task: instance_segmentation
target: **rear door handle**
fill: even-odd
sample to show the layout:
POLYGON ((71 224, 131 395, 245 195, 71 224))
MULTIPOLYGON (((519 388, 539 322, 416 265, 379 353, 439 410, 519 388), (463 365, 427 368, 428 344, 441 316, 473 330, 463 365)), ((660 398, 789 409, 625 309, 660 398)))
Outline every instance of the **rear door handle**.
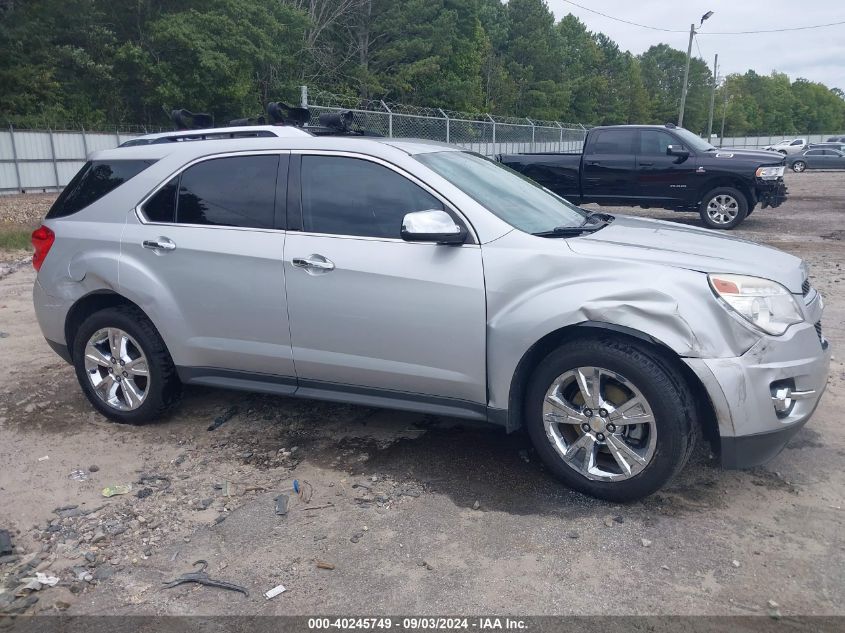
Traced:
POLYGON ((155 240, 143 240, 142 247, 153 250, 171 251, 176 249, 176 245, 173 241, 166 237, 160 237, 155 240))
POLYGON ((639 162, 639 165, 642 166, 654 166, 654 163, 652 162, 639 162))
POLYGON ((586 165, 591 166, 596 166, 601 164, 601 161, 595 160, 588 160, 587 162, 586 160, 586 165))
POLYGON ((307 257, 296 257, 292 258, 292 265, 295 267, 305 269, 308 273, 323 272, 328 272, 334 270, 335 266, 333 262, 321 255, 317 254, 312 254, 307 257))

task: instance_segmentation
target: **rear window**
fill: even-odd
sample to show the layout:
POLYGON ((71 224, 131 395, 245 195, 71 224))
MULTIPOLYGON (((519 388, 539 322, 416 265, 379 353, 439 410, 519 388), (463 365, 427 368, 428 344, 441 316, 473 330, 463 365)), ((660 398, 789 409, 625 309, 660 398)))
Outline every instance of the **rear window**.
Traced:
POLYGON ((632 129, 609 129, 594 132, 593 143, 591 153, 599 155, 626 154, 633 154, 633 149, 636 131, 632 129))
POLYGON ((115 161, 89 161, 83 167, 73 178, 63 190, 46 215, 46 219, 66 217, 75 213, 95 202, 121 185, 132 178, 155 162, 151 160, 119 160, 115 161))

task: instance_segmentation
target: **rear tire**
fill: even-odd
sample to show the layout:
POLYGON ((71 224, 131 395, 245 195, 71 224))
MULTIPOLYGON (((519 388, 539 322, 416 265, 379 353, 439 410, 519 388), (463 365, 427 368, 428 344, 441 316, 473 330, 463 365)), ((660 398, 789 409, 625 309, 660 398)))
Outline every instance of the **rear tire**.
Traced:
POLYGON ((696 413, 688 387, 678 372, 643 345, 608 337, 569 343, 555 350, 539 363, 529 382, 525 403, 525 426, 539 455, 548 468, 569 487, 592 496, 614 502, 633 501, 649 495, 666 485, 685 465, 695 445, 696 413), (598 400, 585 396, 580 373, 587 378, 588 392, 596 382, 588 377, 595 368, 598 372, 598 400))
POLYGON ((793 163, 791 167, 794 172, 799 173, 803 172, 806 168, 806 163, 803 161, 798 160, 793 163))
POLYGON ((745 195, 738 190, 730 187, 718 187, 709 191, 703 198, 699 210, 701 220, 708 228, 715 229, 730 230, 741 224, 748 214, 749 205, 745 195))
POLYGON ((114 422, 130 424, 142 424, 161 418, 178 403, 181 397, 181 387, 172 358, 155 327, 139 309, 127 305, 104 309, 93 314, 83 321, 73 339, 73 361, 78 381, 90 403, 102 414, 114 422))

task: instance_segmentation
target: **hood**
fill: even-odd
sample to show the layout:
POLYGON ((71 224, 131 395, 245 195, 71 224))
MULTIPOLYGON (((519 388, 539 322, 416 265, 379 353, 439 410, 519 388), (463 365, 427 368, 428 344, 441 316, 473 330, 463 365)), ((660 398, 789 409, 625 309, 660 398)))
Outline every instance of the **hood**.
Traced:
POLYGON ((728 159, 733 158, 738 159, 758 161, 765 161, 769 163, 778 163, 786 157, 777 151, 726 148, 722 148, 712 152, 708 152, 703 155, 716 159, 728 159))
POLYGON ((801 259, 774 248, 727 235, 721 232, 662 221, 618 215, 610 225, 593 233, 566 240, 571 249, 580 254, 651 262, 708 273, 728 273, 745 274, 770 279, 782 284, 792 293, 800 294, 805 274, 801 259))

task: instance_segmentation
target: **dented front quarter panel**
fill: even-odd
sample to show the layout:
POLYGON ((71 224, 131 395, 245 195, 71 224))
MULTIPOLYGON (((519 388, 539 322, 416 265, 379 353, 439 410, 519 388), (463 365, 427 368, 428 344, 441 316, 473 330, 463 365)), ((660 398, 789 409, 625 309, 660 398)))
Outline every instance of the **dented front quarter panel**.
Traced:
POLYGON ((681 357, 702 358, 729 358, 741 355, 759 341, 760 336, 730 316, 711 293, 706 276, 703 272, 637 259, 615 258, 613 247, 597 248, 588 253, 575 253, 565 239, 541 238, 515 231, 484 246, 483 253, 488 302, 488 363, 490 407, 507 409, 511 382, 520 360, 533 345, 545 336, 562 328, 587 322, 603 323, 636 331, 664 345, 681 357))

